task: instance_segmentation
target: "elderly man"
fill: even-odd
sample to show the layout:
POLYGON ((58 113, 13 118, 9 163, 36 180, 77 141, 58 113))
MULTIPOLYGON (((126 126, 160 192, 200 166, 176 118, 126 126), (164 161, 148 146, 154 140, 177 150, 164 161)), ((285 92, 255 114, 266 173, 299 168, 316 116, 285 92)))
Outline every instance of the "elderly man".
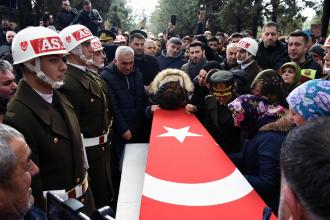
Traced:
MULTIPOLYGON (((0 198, 0 219, 5 220, 14 220, 23 219, 24 216, 29 217, 33 216, 39 219, 46 219, 44 213, 35 208, 32 208, 34 201, 31 188, 32 177, 38 173, 39 169, 31 159, 31 151, 26 142, 22 134, 10 126, 4 124, 0 124, 0 198)), ((28 219, 38 219, 36 218, 25 218, 28 219)))
POLYGON ((2 123, 3 115, 6 111, 6 106, 8 102, 14 95, 16 91, 17 87, 17 85, 15 81, 15 77, 13 73, 13 68, 11 64, 7 61, 3 60, 0 59, 0 123, 1 121, 2 123))
POLYGON ((115 162, 117 173, 115 174, 114 181, 116 193, 119 189, 120 173, 120 165, 125 144, 129 142, 140 142, 141 136, 145 130, 141 129, 145 121, 144 116, 144 112, 146 105, 146 100, 142 74, 134 70, 134 52, 132 48, 125 46, 119 46, 116 52, 114 62, 102 69, 101 74, 102 78, 106 81, 113 104, 114 122, 114 127, 113 132, 115 152, 115 162))
POLYGON ((255 60, 252 58, 257 55, 258 48, 258 44, 255 39, 249 38, 243 38, 238 42, 237 47, 237 51, 236 56, 237 62, 240 66, 240 69, 244 70, 246 73, 248 77, 248 86, 250 87, 254 79, 257 75, 262 70, 255 60))
POLYGON ((328 117, 324 117, 310 121, 291 131, 288 136, 282 147, 280 159, 282 175, 279 213, 278 220, 288 220, 326 219, 330 219, 330 202, 329 198, 330 194, 330 180, 329 176, 330 156, 330 141, 329 137, 330 129, 330 121, 328 117))
POLYGON ((258 52, 256 56, 256 60, 260 67, 264 69, 278 69, 283 65, 285 60, 288 56, 287 49, 287 45, 284 43, 278 40, 279 34, 279 28, 277 24, 273 22, 269 22, 264 25, 262 29, 262 33, 261 37, 262 41, 259 43, 259 47, 258 52))
POLYGON ((82 134, 82 138, 83 144, 86 150, 89 167, 89 174, 91 182, 91 187, 96 207, 99 208, 110 204, 113 198, 113 191, 111 181, 110 145, 111 141, 112 120, 111 105, 106 84, 99 75, 86 71, 86 67, 96 62, 93 60, 94 48, 92 45, 94 37, 90 31, 85 27, 81 25, 71 25, 61 31, 60 35, 63 40, 65 47, 69 52, 67 56, 68 64, 68 68, 64 78, 64 84, 60 90, 74 106, 74 110, 78 119, 82 134), (65 41, 71 36, 71 41, 65 41))
POLYGON ((180 69, 185 62, 183 59, 183 55, 181 49, 181 47, 182 43, 180 39, 176 37, 173 37, 167 41, 166 45, 166 49, 162 51, 160 56, 156 58, 159 65, 161 71, 162 70, 169 68, 173 68, 180 69))
POLYGON ((237 51, 237 43, 231 43, 227 46, 226 51, 226 57, 222 63, 221 64, 222 69, 230 71, 230 70, 239 69, 239 65, 238 65, 236 57, 237 51))

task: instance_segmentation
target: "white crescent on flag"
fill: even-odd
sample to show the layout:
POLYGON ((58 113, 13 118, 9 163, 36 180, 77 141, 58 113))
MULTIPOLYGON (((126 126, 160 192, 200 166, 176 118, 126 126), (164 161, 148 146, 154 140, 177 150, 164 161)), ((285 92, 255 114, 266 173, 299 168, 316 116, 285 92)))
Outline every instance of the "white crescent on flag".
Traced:
MULTIPOLYGON (((198 220, 203 219, 212 220, 227 219, 231 220, 252 219, 261 220, 263 215, 263 209, 267 206, 256 192, 212 138, 194 115, 187 114, 183 109, 173 111, 157 110, 154 115, 149 147, 140 211, 140 220, 183 220, 187 219, 192 220, 198 220)), ((273 214, 271 219, 277 219, 273 214)))

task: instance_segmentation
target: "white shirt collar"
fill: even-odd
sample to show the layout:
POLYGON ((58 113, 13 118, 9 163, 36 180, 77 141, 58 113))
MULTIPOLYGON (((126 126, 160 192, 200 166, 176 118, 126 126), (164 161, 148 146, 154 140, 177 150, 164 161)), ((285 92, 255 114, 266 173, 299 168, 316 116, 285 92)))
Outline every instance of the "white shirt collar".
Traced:
POLYGON ((51 94, 47 94, 39 92, 40 91, 35 90, 35 92, 37 92, 44 100, 50 104, 52 103, 53 99, 53 91, 51 94))

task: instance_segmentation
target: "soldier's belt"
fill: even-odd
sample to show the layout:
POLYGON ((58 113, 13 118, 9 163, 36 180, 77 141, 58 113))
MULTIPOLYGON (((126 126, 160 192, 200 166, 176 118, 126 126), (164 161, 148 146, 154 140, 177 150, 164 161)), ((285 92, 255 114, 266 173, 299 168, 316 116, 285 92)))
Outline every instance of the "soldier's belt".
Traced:
POLYGON ((82 137, 83 146, 86 147, 84 148, 94 146, 106 143, 108 140, 109 129, 108 132, 100 136, 92 138, 84 138, 82 133, 81 135, 82 137))
POLYGON ((68 198, 78 198, 80 197, 87 191, 88 187, 88 177, 87 172, 85 176, 85 177, 82 183, 77 185, 77 186, 70 190, 65 193, 68 195, 68 198))
POLYGON ((86 173, 84 180, 79 184, 73 188, 67 191, 63 190, 55 190, 43 191, 43 195, 46 199, 47 192, 50 192, 58 196, 64 200, 66 200, 70 198, 75 198, 75 199, 79 198, 87 191, 88 187, 88 174, 86 173))

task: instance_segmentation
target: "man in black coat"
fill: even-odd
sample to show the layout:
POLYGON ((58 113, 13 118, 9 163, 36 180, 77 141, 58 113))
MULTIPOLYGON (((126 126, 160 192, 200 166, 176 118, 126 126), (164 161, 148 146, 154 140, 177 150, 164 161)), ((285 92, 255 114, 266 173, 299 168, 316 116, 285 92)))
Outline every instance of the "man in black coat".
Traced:
POLYGON ((121 46, 117 49, 114 61, 100 72, 101 76, 107 83, 112 103, 114 118, 113 140, 115 149, 115 163, 117 167, 117 173, 114 174, 114 185, 116 192, 119 190, 120 174, 121 161, 124 148, 126 143, 133 142, 141 142, 141 137, 143 134, 142 126, 145 121, 144 113, 146 106, 146 99, 142 76, 140 72, 138 72, 133 69, 134 61, 134 52, 132 48, 125 46, 121 46))
POLYGON ((93 9, 90 0, 84 0, 83 3, 83 8, 78 14, 72 23, 74 24, 78 24, 77 23, 85 26, 91 31, 94 36, 96 36, 99 30, 99 26, 103 21, 99 13, 96 9, 93 9))
POLYGON ((74 19, 77 15, 78 13, 76 9, 71 7, 70 5, 70 1, 68 0, 62 0, 62 7, 61 11, 57 14, 55 21, 55 26, 56 30, 62 31, 61 30, 70 25, 70 24, 74 19))
POLYGON ((287 46, 285 43, 281 42, 278 40, 279 34, 278 25, 273 22, 269 22, 264 25, 264 26, 262 30, 262 37, 261 35, 262 40, 259 44, 259 48, 256 56, 256 60, 259 66, 263 69, 273 69, 277 70, 278 69, 285 63, 285 59, 288 57, 287 46))
POLYGON ((144 50, 145 36, 142 35, 142 33, 135 33, 137 32, 130 34, 130 41, 129 45, 134 51, 134 68, 141 72, 143 76, 143 80, 145 87, 149 86, 149 85, 160 70, 156 58, 146 54, 144 54, 144 50))

